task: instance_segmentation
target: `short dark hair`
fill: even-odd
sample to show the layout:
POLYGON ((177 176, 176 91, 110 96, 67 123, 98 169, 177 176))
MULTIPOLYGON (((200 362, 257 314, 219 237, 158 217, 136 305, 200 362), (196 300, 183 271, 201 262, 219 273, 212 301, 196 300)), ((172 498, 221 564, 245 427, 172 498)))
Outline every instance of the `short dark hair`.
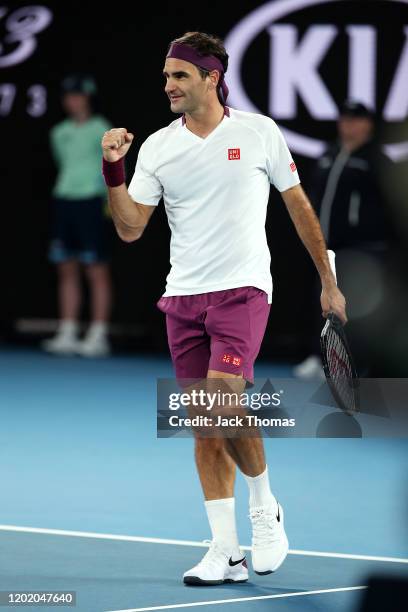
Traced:
MULTIPOLYGON (((221 61, 225 73, 228 67, 228 56, 222 40, 216 36, 201 32, 194 31, 192 32, 187 32, 180 37, 172 41, 169 46, 170 49, 171 44, 176 43, 185 44, 190 46, 200 54, 205 56, 208 55, 213 55, 221 61)), ((204 78, 209 75, 209 71, 197 67, 202 77, 204 78)))

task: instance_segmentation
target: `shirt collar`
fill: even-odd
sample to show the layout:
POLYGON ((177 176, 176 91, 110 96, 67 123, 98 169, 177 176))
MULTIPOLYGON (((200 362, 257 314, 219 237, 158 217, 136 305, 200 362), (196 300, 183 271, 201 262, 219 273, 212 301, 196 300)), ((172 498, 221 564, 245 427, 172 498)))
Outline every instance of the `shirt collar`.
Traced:
MULTIPOLYGON (((230 117, 230 110, 228 106, 224 106, 224 116, 230 117)), ((186 121, 185 114, 183 114, 182 117, 182 125, 185 125, 186 121)))

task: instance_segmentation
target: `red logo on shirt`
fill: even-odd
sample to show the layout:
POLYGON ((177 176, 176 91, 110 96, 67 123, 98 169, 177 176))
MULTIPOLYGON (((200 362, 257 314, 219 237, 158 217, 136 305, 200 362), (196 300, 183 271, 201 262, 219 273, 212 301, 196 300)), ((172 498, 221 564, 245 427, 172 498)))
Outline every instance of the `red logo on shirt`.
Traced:
POLYGON ((240 366, 241 364, 242 359, 239 357, 234 356, 229 354, 224 354, 222 358, 222 360, 223 362, 228 364, 230 363, 235 366, 240 366))
POLYGON ((294 172, 297 170, 296 165, 293 161, 290 165, 290 167, 293 173, 294 172))
POLYGON ((233 149, 228 149, 228 159, 231 160, 239 160, 240 158, 240 148, 231 148, 233 149))

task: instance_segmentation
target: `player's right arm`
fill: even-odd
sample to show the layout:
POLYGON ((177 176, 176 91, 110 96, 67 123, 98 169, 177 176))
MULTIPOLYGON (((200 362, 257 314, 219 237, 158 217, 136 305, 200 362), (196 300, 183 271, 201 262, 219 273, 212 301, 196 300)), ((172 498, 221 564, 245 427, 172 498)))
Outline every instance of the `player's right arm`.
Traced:
MULTIPOLYGON (((109 205, 114 223, 118 234, 123 241, 127 242, 132 242, 140 238, 156 206, 149 206, 134 201, 129 194, 125 182, 123 184, 113 187, 107 187, 109 205)), ((124 128, 115 128, 105 132, 102 141, 103 158, 110 163, 117 162, 125 156, 132 143, 134 136, 124 128)))

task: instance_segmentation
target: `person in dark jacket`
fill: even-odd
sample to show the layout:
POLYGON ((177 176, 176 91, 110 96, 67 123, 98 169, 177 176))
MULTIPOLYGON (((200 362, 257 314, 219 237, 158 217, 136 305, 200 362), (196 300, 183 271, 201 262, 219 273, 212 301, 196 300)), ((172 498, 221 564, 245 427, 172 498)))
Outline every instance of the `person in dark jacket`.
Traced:
POLYGON ((329 249, 335 250, 347 247, 384 250, 388 242, 386 213, 381 178, 384 167, 390 163, 389 159, 383 154, 374 137, 374 114, 361 103, 348 101, 343 104, 338 125, 339 141, 325 153, 318 163, 314 179, 313 200, 318 206, 321 226, 329 249))
MULTIPOLYGON (((392 162, 382 152, 375 137, 375 117, 373 112, 361 103, 349 100, 342 105, 338 125, 338 139, 319 160, 314 173, 309 197, 316 207, 327 246, 336 253, 336 263, 338 283, 348 302, 349 323, 346 331, 352 341, 352 349, 356 355, 360 375, 369 373, 366 356, 362 354, 363 342, 357 330, 364 334, 367 317, 373 314, 383 298, 382 278, 384 261, 388 252, 392 234, 387 212, 388 204, 381 177, 392 162)), ((294 368, 294 375, 300 378, 323 377, 319 345, 320 330, 324 321, 320 317, 313 328, 313 338, 311 342, 311 355, 303 362, 294 368)))

